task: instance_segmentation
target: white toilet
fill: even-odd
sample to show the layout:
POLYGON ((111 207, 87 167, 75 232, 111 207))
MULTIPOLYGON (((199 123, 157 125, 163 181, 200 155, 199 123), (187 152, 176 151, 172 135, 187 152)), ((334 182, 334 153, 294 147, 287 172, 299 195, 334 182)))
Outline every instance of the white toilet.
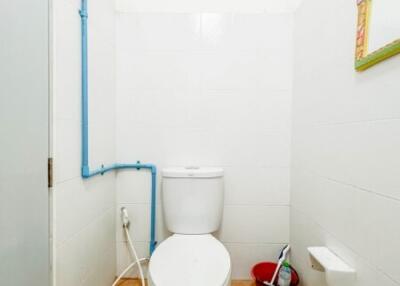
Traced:
POLYGON ((229 253, 221 242, 210 234, 218 230, 222 218, 224 193, 223 180, 223 168, 206 168, 188 167, 186 168, 169 168, 163 170, 162 197, 166 226, 173 234, 158 246, 151 257, 149 267, 148 279, 151 286, 230 286, 231 265, 229 253))

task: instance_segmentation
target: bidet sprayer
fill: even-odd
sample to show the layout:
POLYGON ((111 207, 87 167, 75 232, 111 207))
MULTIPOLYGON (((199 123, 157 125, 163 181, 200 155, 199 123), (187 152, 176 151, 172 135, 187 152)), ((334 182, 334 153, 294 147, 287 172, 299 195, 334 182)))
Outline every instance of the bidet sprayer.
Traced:
POLYGON ((126 208, 124 207, 122 207, 121 210, 121 218, 122 224, 124 228, 129 228, 130 223, 129 218, 129 216, 126 208))

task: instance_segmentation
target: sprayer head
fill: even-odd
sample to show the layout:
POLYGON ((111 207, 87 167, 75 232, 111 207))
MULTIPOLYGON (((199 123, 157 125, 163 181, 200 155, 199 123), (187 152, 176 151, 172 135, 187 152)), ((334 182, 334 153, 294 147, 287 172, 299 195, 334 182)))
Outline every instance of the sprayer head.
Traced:
POLYGON ((124 228, 129 228, 130 223, 129 218, 129 216, 127 211, 125 207, 122 207, 121 210, 121 218, 122 224, 124 228))

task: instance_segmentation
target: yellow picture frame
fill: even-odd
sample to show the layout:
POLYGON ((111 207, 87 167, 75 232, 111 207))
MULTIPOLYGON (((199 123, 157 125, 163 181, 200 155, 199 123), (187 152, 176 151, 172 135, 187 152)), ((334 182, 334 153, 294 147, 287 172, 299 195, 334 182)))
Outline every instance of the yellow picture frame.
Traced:
POLYGON ((356 43, 355 66, 356 71, 363 71, 391 57, 400 53, 400 39, 396 40, 373 52, 369 54, 368 47, 368 42, 370 19, 371 12, 372 6, 372 0, 357 0, 358 13, 357 30, 356 43))

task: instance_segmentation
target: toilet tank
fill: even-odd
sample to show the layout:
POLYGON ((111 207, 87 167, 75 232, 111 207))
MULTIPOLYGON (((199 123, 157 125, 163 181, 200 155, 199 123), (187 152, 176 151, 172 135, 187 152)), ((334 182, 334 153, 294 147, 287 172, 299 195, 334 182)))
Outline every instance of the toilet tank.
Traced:
POLYGON ((167 229, 172 233, 185 234, 204 234, 211 233, 218 230, 222 219, 224 195, 223 176, 223 168, 190 167, 183 167, 179 168, 167 168, 162 171, 162 201, 165 221, 167 229))

